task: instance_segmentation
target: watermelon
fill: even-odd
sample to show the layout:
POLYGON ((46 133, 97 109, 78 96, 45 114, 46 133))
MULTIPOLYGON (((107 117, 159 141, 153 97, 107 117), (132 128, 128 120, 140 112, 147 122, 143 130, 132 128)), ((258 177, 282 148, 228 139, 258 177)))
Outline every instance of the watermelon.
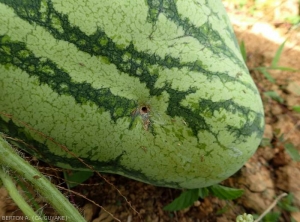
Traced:
POLYGON ((69 0, 0 0, 0 130, 9 142, 44 161, 66 169, 89 170, 118 174, 153 185, 176 188, 199 188, 218 183, 236 172, 253 154, 261 141, 264 125, 264 115, 260 95, 245 65, 229 20, 220 0, 145 0, 83 0, 79 1, 69 0))

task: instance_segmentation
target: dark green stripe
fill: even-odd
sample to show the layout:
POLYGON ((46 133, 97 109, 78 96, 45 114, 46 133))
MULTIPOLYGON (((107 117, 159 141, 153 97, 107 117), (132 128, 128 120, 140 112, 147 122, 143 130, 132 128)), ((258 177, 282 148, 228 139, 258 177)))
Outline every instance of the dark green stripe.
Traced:
POLYGON ((241 136, 247 137, 252 135, 254 132, 256 135, 256 137, 260 139, 263 133, 264 129, 263 127, 264 115, 263 113, 257 113, 251 110, 247 107, 242 106, 236 103, 232 100, 231 99, 222 101, 214 102, 212 100, 202 99, 199 103, 199 109, 197 109, 193 112, 201 114, 209 112, 210 115, 213 116, 214 111, 221 111, 225 109, 228 112, 234 113, 232 114, 238 113, 242 114, 246 121, 246 123, 242 126, 244 127, 239 128, 228 125, 227 128, 229 132, 234 133, 237 139, 241 136), (255 119, 251 121, 248 117, 252 114, 256 115, 255 116, 255 119))
POLYGON ((90 83, 84 82, 79 83, 72 81, 72 80, 68 73, 63 70, 58 68, 55 63, 54 63, 48 59, 41 59, 36 57, 31 51, 27 49, 25 43, 21 42, 14 42, 8 41, 8 36, 0 36, 0 64, 7 65, 13 65, 25 71, 28 75, 37 77, 41 84, 46 84, 55 92, 61 95, 69 95, 73 97, 77 103, 82 104, 90 101, 95 103, 98 107, 102 107, 111 114, 111 118, 115 121, 119 118, 126 116, 130 116, 133 109, 136 108, 137 104, 131 100, 113 95, 109 88, 95 89, 90 83))
POLYGON ((185 99, 186 95, 195 92, 195 90, 191 89, 190 89, 186 92, 179 92, 170 88, 166 91, 171 95, 175 95, 171 97, 170 96, 169 105, 167 111, 168 114, 172 117, 181 116, 187 124, 192 130, 194 135, 199 139, 197 136, 199 130, 204 130, 208 131, 212 133, 212 132, 209 125, 208 126, 205 120, 201 115, 201 113, 197 113, 186 107, 183 107, 180 103, 181 100, 185 99))

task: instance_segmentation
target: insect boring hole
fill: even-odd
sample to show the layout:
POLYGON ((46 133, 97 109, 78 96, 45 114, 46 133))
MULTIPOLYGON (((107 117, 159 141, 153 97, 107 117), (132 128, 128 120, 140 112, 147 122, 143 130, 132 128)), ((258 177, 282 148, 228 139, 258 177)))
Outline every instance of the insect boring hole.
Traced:
POLYGON ((148 113, 149 111, 149 110, 146 106, 142 106, 141 109, 141 113, 144 114, 148 113))

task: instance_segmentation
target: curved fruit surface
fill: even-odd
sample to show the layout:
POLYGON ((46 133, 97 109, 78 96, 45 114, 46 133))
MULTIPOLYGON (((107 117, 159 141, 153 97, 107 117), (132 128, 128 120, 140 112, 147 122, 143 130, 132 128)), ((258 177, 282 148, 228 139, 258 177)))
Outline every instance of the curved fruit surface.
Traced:
POLYGON ((178 188, 196 188, 208 186, 220 182, 234 173, 253 155, 262 137, 264 122, 263 109, 259 93, 249 74, 241 56, 232 28, 221 1, 163 0, 110 0, 53 1, 43 0, 0 0, 0 131, 8 135, 7 139, 43 160, 60 167, 72 169, 88 169, 87 165, 95 170, 119 174, 154 185, 178 188))

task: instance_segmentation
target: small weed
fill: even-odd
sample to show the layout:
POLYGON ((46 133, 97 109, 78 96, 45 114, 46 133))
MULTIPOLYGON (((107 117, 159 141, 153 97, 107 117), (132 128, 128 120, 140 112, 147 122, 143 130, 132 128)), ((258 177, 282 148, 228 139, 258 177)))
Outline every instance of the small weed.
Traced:
POLYGON ((194 189, 187 190, 182 192, 180 196, 176 198, 176 199, 166 206, 165 205, 164 210, 170 211, 174 211, 181 210, 188 207, 192 206, 194 202, 200 198, 204 198, 208 196, 210 194, 220 199, 227 200, 232 200, 237 198, 241 196, 244 192, 243 190, 239 189, 231 188, 220 185, 212 185, 212 186, 204 188, 194 189))
MULTIPOLYGON (((275 221, 273 222, 279 221, 281 215, 281 211, 292 212, 298 212, 299 210, 297 207, 293 206, 293 195, 294 194, 290 193, 289 194, 282 198, 277 204, 277 205, 280 209, 280 212, 274 211, 275 212, 270 212, 264 216, 265 217, 261 220, 264 222, 275 221)), ((291 217, 290 216, 290 221, 293 222, 297 222, 291 217)), ((254 218, 257 219, 258 217, 258 215, 254 215, 254 218)))
POLYGON ((272 147, 271 140, 268 138, 263 138, 260 144, 261 147, 272 147))
MULTIPOLYGON (((270 66, 263 66, 255 67, 253 68, 249 67, 250 70, 255 70, 259 72, 264 75, 264 77, 272 83, 276 83, 276 81, 271 75, 269 71, 272 70, 290 71, 291 72, 299 71, 299 70, 288 67, 280 66, 278 64, 284 48, 285 44, 287 40, 285 40, 279 47, 276 52, 274 58, 273 58, 270 66)), ((243 41, 240 44, 240 51, 243 58, 246 63, 247 61, 247 54, 245 44, 243 41)))
POLYGON ((181 210, 190 206, 199 198, 199 189, 191 189, 182 192, 179 197, 178 197, 173 201, 162 209, 169 211, 174 211, 181 210))
POLYGON ((243 40, 240 44, 240 49, 243 59, 246 64, 247 61, 247 55, 246 48, 243 40))
POLYGON ((297 212, 300 210, 297 207, 293 206, 293 201, 294 197, 292 193, 289 193, 288 195, 281 200, 278 204, 279 207, 284 210, 290 212, 297 212))
POLYGON ((284 146, 286 151, 291 157, 294 161, 296 161, 300 162, 300 156, 299 152, 296 148, 292 143, 288 143, 284 144, 284 146))
POLYGON ((300 16, 298 15, 291 15, 293 16, 289 16, 285 18, 285 22, 286 21, 290 23, 294 26, 298 26, 300 23, 300 16))
POLYGON ((265 95, 278 102, 281 104, 285 103, 284 102, 284 99, 280 97, 277 93, 278 92, 272 91, 267 91, 263 93, 265 94, 263 95, 265 95))
POLYGON ((284 48, 285 44, 287 40, 285 40, 279 47, 276 52, 274 58, 273 58, 270 66, 266 67, 263 66, 254 68, 254 70, 256 70, 262 73, 265 77, 265 78, 269 80, 270 82, 275 83, 276 81, 271 75, 269 72, 269 70, 274 70, 289 71, 294 72, 298 70, 288 67, 279 66, 278 64, 284 48))
POLYGON ((300 106, 294 106, 293 105, 292 110, 298 113, 300 113, 300 106))
POLYGON ((300 162, 300 156, 299 152, 296 147, 292 143, 288 142, 285 138, 285 135, 283 133, 281 134, 279 129, 275 129, 274 131, 275 135, 276 136, 280 146, 281 144, 285 149, 285 150, 289 155, 292 159, 293 161, 297 161, 300 162))
MULTIPOLYGON (((260 221, 265 222, 275 222, 279 221, 281 214, 280 212, 271 212, 267 214, 266 214, 262 220, 260 221)), ((254 219, 257 219, 258 217, 258 215, 254 215, 254 219)))

